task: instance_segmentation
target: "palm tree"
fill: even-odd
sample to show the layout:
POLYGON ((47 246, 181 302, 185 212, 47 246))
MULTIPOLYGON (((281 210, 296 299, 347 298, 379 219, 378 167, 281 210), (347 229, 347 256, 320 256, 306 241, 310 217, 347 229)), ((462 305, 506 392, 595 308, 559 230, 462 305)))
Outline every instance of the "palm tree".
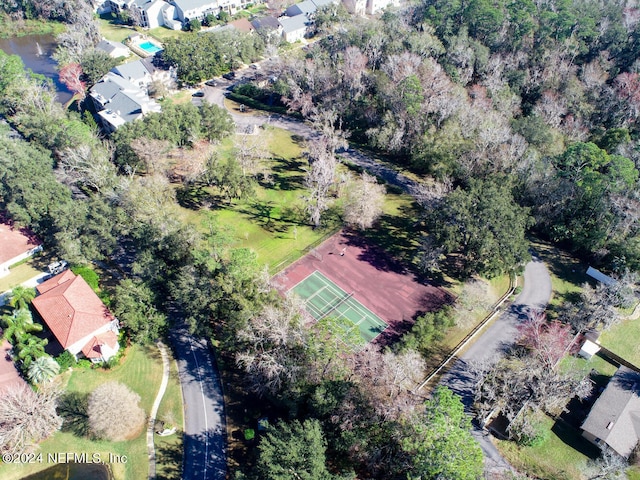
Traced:
POLYGON ((39 384, 52 379, 60 372, 60 366, 51 356, 46 355, 37 358, 31 362, 28 368, 27 376, 32 384, 39 384))
POLYGON ((24 368, 29 368, 30 364, 36 359, 45 355, 45 347, 48 343, 48 339, 42 339, 33 335, 28 334, 17 344, 18 356, 22 361, 24 368))
POLYGON ((43 327, 42 324, 34 323, 30 310, 27 308, 21 308, 14 310, 12 315, 3 315, 1 319, 4 326, 3 338, 10 342, 14 346, 19 343, 30 333, 38 332, 42 331, 43 327))
POLYGON ((9 305, 15 309, 26 309, 28 304, 35 298, 36 292, 34 288, 30 288, 19 286, 12 290, 9 299, 9 305))

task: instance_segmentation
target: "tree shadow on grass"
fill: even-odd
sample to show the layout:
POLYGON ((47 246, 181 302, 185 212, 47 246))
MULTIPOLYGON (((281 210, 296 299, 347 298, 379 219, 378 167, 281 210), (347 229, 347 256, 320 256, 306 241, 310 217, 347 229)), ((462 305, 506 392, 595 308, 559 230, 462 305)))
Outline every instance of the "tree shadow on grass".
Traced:
POLYGON ((198 210, 206 204, 217 204, 219 200, 208 192, 206 189, 199 185, 185 186, 183 185, 176 189, 176 198, 180 206, 193 210, 198 210))
POLYGON ((581 436, 579 431, 572 427, 562 420, 558 420, 554 424, 551 430, 562 442, 579 452, 592 459, 595 459, 599 457, 601 452, 599 448, 592 444, 583 437, 581 436))
POLYGON ((179 480, 182 478, 183 448, 182 442, 175 442, 171 443, 167 442, 157 442, 156 447, 156 457, 157 467, 156 478, 160 480, 179 480))
POLYGON ((61 398, 57 409, 58 413, 63 419, 62 431, 70 432, 79 437, 89 437, 90 433, 89 420, 87 412, 88 404, 88 394, 76 392, 68 392, 61 398))

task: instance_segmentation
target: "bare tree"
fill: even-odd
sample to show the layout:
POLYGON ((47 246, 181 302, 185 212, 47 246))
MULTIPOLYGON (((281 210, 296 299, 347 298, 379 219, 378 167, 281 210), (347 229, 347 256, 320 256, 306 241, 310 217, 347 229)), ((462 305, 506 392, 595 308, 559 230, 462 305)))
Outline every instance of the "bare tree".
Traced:
POLYGON ((334 143, 331 138, 323 135, 318 140, 312 141, 309 145, 309 161, 310 165, 305 180, 305 184, 308 190, 308 193, 305 199, 312 224, 316 227, 320 227, 322 214, 329 208, 331 201, 329 193, 331 187, 334 183, 336 172, 337 162, 334 143))
POLYGON ((594 460, 590 460, 587 464, 584 472, 588 480, 623 480, 627 479, 626 470, 629 466, 626 460, 608 447, 607 447, 602 450, 601 456, 594 460))
POLYGON ((147 173, 157 173, 165 162, 165 155, 169 149, 169 144, 167 141, 152 139, 145 137, 141 137, 133 140, 130 146, 144 165, 147 173))
POLYGON ((292 295, 286 297, 281 306, 266 305, 260 314, 250 320, 247 326, 238 332, 238 339, 246 343, 246 348, 236 355, 236 364, 247 372, 251 389, 260 395, 279 393, 284 386, 293 384, 304 375, 304 368, 303 347, 307 331, 302 323, 302 306, 300 298, 292 295))
POLYGON ((424 360, 420 354, 411 350, 398 354, 389 351, 382 353, 373 346, 369 345, 364 350, 353 357, 353 371, 360 377, 363 391, 369 396, 377 414, 388 420, 395 420, 414 411, 422 400, 411 393, 424 377, 426 369, 424 360))
POLYGON ((24 453, 26 449, 50 436, 62 426, 62 419, 56 414, 56 408, 61 389, 56 383, 49 383, 41 386, 37 392, 26 386, 8 387, 2 394, 2 400, 0 404, 0 453, 24 453))
POLYGON ((136 437, 145 423, 145 411, 139 406, 140 396, 121 383, 112 381, 98 386, 89 396, 87 410, 88 419, 91 431, 96 437, 116 441, 123 441, 136 437))
POLYGON ((117 182, 117 177, 115 165, 111 161, 111 150, 105 145, 94 145, 82 144, 72 148, 70 147, 61 152, 59 165, 63 172, 67 177, 80 184, 88 187, 99 192, 103 192, 107 189, 112 188, 117 182))
POLYGON ((237 135, 234 144, 234 151, 244 176, 254 176, 260 174, 264 174, 265 169, 261 167, 262 162, 270 157, 270 153, 268 148, 269 144, 269 138, 264 134, 257 135, 237 135))
POLYGON ((347 188, 346 196, 344 205, 345 217, 345 222, 362 230, 370 228, 373 224, 381 215, 385 196, 385 189, 384 185, 378 184, 375 178, 364 171, 358 180, 354 181, 347 188))

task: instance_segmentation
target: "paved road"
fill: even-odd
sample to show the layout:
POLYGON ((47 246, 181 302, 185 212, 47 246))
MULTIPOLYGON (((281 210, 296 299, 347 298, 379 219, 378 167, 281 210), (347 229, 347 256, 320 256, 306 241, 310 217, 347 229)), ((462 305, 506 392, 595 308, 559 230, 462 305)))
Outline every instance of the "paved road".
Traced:
MULTIPOLYGON (((252 127, 267 124, 287 130, 292 133, 308 140, 318 137, 318 132, 309 124, 293 118, 277 114, 269 114, 265 112, 252 112, 244 114, 227 110, 236 124, 238 132, 245 132, 250 131, 252 127)), ((371 174, 377 175, 388 183, 401 188, 410 194, 415 195, 419 189, 419 185, 402 174, 397 172, 392 168, 368 156, 359 150, 350 147, 337 155, 347 161, 365 169, 371 174)), ((216 79, 219 85, 215 87, 205 86, 201 89, 204 93, 204 99, 211 103, 216 104, 224 108, 225 93, 232 83, 223 79, 216 79)), ((195 97, 193 101, 196 105, 200 104, 202 98, 195 97)), ((243 81, 241 72, 235 82, 243 81)), ((253 72, 245 70, 245 74, 252 76, 253 72)))
POLYGON ((176 328, 170 335, 175 352, 183 394, 185 417, 184 439, 183 480, 221 480, 226 477, 226 431, 224 413, 224 402, 219 374, 212 360, 212 355, 205 340, 192 338, 186 328, 176 328))
MULTIPOLYGON (((543 262, 534 255, 532 261, 527 264, 524 273, 524 283, 522 291, 508 310, 491 325, 486 330, 460 358, 453 366, 449 372, 441 379, 440 384, 447 386, 462 397, 465 408, 469 411, 473 401, 473 394, 474 380, 469 373, 468 365, 496 361, 504 352, 506 347, 512 344, 517 335, 517 326, 526 316, 529 308, 544 309, 548 303, 551 296, 551 279, 548 271, 543 262)), ((488 472, 511 470, 510 466, 496 449, 489 436, 477 428, 473 433, 480 443, 485 456, 485 467, 488 472)))

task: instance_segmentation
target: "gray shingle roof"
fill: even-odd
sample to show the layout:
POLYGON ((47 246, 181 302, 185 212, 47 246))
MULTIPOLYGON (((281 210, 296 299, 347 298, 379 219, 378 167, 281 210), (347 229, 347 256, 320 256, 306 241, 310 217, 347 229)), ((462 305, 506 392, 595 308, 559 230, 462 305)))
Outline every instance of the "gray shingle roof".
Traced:
POLYGON ((621 455, 628 458, 637 444, 640 438, 640 374, 626 367, 620 367, 592 408, 582 427, 584 431, 600 439, 621 455))
POLYGON ((131 62, 120 65, 113 68, 112 71, 117 74, 126 79, 133 81, 138 81, 145 78, 148 75, 152 73, 144 62, 140 60, 135 61, 131 62))
POLYGON ((307 27, 308 20, 305 15, 299 15, 292 17, 282 17, 278 19, 278 20, 282 26, 285 33, 293 32, 307 27))
POLYGON ((271 16, 267 16, 260 18, 256 19, 251 22, 256 30, 267 29, 272 29, 276 30, 280 28, 280 24, 276 18, 271 16))
POLYGON ((306 0, 296 4, 289 7, 285 10, 285 14, 290 17, 294 17, 301 14, 305 14, 310 15, 315 13, 318 7, 310 0, 306 0))
POLYGON ((170 3, 172 3, 177 7, 184 12, 195 9, 200 8, 207 5, 217 3, 210 0, 174 0, 170 3))
POLYGON ((318 8, 328 5, 336 3, 334 0, 311 0, 316 6, 318 8))

